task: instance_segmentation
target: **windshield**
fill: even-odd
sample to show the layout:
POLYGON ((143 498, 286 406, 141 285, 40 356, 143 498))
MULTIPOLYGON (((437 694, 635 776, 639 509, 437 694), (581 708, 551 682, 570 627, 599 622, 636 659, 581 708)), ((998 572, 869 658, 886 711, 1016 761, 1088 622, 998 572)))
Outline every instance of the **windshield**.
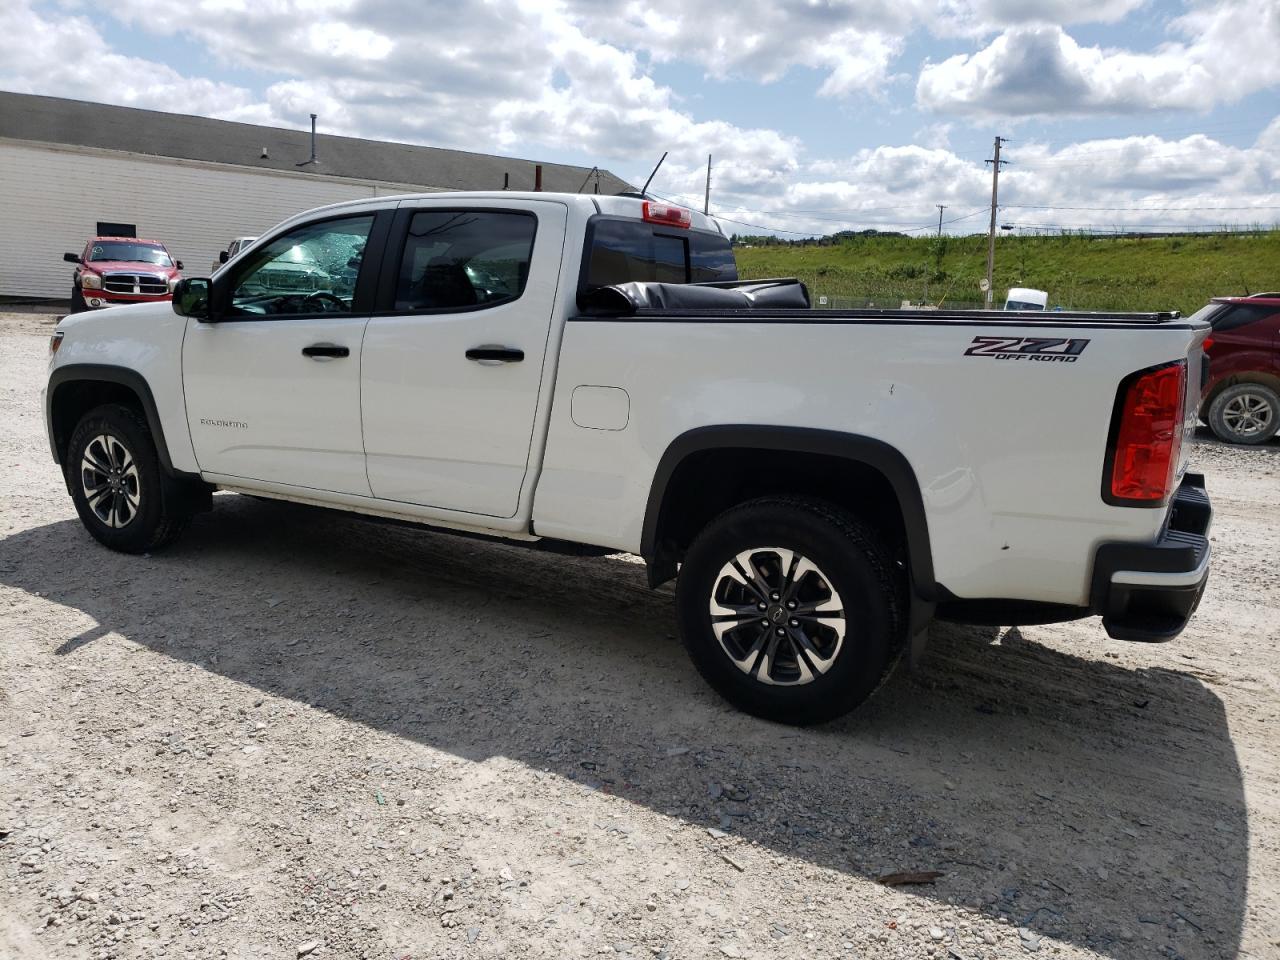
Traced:
POLYGON ((119 261, 144 263, 168 267, 173 263, 164 248, 158 245, 124 241, 101 241, 93 244, 88 258, 89 262, 119 261))

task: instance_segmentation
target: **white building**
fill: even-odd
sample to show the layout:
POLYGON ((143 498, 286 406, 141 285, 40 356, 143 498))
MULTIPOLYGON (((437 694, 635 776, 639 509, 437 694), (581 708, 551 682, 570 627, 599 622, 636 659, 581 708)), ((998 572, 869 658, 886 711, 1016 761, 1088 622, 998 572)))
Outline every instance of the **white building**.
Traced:
POLYGON ((164 242, 189 276, 205 275, 232 237, 260 234, 298 211, 341 200, 409 192, 485 189, 534 189, 538 165, 547 191, 615 193, 633 188, 606 171, 419 146, 323 135, 316 137, 316 162, 311 163, 311 133, 56 98, 0 92, 0 299, 68 298, 73 267, 62 260, 63 252, 80 251, 90 236, 123 233, 164 242))

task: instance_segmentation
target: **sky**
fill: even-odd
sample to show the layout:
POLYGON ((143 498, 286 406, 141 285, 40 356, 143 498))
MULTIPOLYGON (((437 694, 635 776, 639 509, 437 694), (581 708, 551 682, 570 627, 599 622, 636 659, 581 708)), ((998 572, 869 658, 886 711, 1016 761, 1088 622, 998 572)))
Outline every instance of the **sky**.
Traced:
POLYGON ((1011 229, 1175 230, 1280 223, 1280 0, 651 0, 305 0, 111 0, 5 0, 0 5, 0 88, 301 129, 318 113, 320 131, 601 167, 640 185, 664 151, 670 152, 650 189, 661 196, 701 207, 708 154, 712 155, 712 211, 736 232, 796 236, 866 229, 933 232, 941 214, 947 232, 985 232, 989 211, 993 139, 1004 136, 999 221, 1011 229))

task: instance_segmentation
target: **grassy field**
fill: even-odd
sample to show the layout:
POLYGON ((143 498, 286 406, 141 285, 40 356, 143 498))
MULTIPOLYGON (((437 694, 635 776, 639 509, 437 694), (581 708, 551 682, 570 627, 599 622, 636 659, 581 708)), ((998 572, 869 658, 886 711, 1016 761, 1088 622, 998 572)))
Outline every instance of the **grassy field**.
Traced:
MULTIPOLYGON (((1188 313, 1202 307, 1209 297, 1280 289, 1280 230, 1260 230, 1239 234, 1137 239, 1078 236, 1001 236, 997 242, 995 285, 997 302, 1002 304, 1008 287, 1023 286, 1049 291, 1049 308, 1061 304, 1064 308, 1131 311, 1176 309, 1188 313)), ((832 306, 897 305, 903 300, 964 304, 981 302, 979 280, 985 275, 986 235, 942 238, 875 236, 849 238, 830 246, 753 246, 734 249, 742 277, 798 276, 808 284, 812 295, 833 298, 832 306)))

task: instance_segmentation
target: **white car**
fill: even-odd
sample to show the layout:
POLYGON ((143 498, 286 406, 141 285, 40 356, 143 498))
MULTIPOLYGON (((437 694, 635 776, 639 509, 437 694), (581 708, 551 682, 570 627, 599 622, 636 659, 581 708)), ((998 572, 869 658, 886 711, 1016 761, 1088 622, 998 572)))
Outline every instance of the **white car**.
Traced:
POLYGON ((1048 292, 1031 288, 1009 288, 1004 308, 1008 311, 1042 311, 1047 310, 1048 292))
POLYGON ((211 271, 215 272, 223 265, 256 240, 256 236, 235 237, 228 245, 226 249, 220 252, 217 260, 211 264, 211 271))
POLYGON ((322 208, 286 221, 212 279, 182 280, 173 302, 63 318, 54 335, 45 405, 50 445, 84 525, 102 544, 132 554, 170 542, 219 489, 334 508, 545 547, 570 544, 642 555, 654 586, 675 577, 680 633, 698 669, 730 702, 759 715, 795 724, 821 721, 848 711, 870 695, 901 652, 916 652, 933 617, 1001 624, 1042 623, 1099 614, 1112 637, 1149 641, 1176 636, 1196 608, 1208 574, 1210 505, 1199 476, 1186 471, 1209 326, 1170 314, 1125 315, 808 309, 807 292, 793 281, 738 282, 729 240, 712 218, 641 198, 495 192, 377 198, 322 208), (272 286, 273 265, 304 258, 350 275, 340 292, 272 286))

